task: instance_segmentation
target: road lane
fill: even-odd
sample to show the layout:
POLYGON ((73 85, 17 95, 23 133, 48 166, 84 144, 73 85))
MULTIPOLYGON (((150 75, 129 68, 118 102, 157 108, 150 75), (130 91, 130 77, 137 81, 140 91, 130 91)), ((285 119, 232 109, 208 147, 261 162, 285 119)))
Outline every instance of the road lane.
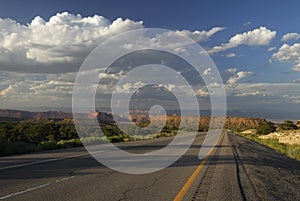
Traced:
MULTIPOLYGON (((18 168, 2 170, 0 174, 0 198, 11 194, 16 196, 9 197, 9 200, 18 200, 21 198, 25 200, 61 200, 117 200, 127 198, 130 200, 142 200, 146 195, 146 200, 161 200, 162 197, 165 200, 172 200, 181 186, 177 183, 183 183, 193 170, 194 166, 198 161, 196 160, 192 161, 182 158, 181 160, 190 162, 184 164, 178 174, 178 168, 183 164, 179 163, 174 167, 171 167, 159 172, 145 175, 130 175, 117 172, 104 167, 87 154, 82 156, 74 157, 56 161, 18 168), (72 176, 71 179, 58 183, 54 181, 72 176), (13 194, 13 193, 24 192, 21 194, 13 194), (153 197, 154 193, 158 198, 153 197), (61 196, 55 198, 57 194, 61 196)), ((149 141, 123 143, 117 144, 121 148, 134 153, 145 153, 152 150, 165 147, 172 138, 163 138, 149 141)), ((189 150, 186 157, 197 159, 198 150, 203 140, 203 133, 196 138, 194 147, 189 150)))
MULTIPOLYGON (((78 148, 58 149, 52 150, 39 152, 28 154, 23 154, 12 156, 8 156, 0 157, 0 171, 3 170, 16 168, 28 166, 56 161, 89 154, 84 147, 76 147, 78 148)), ((169 143, 170 143, 173 137, 167 137, 163 138, 159 138, 148 140, 136 141, 132 141, 124 143, 113 143, 118 147, 129 152, 136 153, 145 153, 153 150, 154 148, 159 149, 165 147, 169 143)), ((199 133, 197 138, 203 138, 205 135, 205 133, 199 133)), ((183 144, 185 142, 184 137, 186 136, 181 136, 183 144)), ((95 153, 97 151, 97 146, 94 146, 95 153)), ((91 149, 93 150, 93 145, 91 149)))
MULTIPOLYGON (((169 167, 157 172, 143 175, 130 175, 114 171, 101 165, 82 148, 78 148, 71 151, 66 150, 59 153, 54 151, 53 155, 39 156, 39 160, 53 158, 68 157, 61 160, 9 169, 0 170, 0 196, 8 200, 106 200, 143 200, 147 201, 164 200, 174 200, 183 187, 191 177, 201 162, 198 158, 199 150, 203 141, 204 134, 198 135, 190 149, 175 163, 169 167), (83 154, 71 158, 72 153, 83 154)), ((299 200, 300 196, 298 190, 300 186, 300 167, 299 162, 284 156, 266 147, 230 133, 224 133, 218 145, 207 159, 183 195, 182 200, 280 200, 299 200)), ((121 148, 132 153, 144 153, 165 147, 173 138, 163 138, 159 139, 116 144, 121 148)), ((27 155, 19 155, 14 157, 38 158, 27 155)), ((11 165, 8 159, 11 157, 6 157, 7 165, 11 165)), ((21 164, 14 160, 14 164, 21 164)))
POLYGON ((21 167, 31 163, 33 164, 48 160, 55 159, 72 156, 79 154, 81 154, 86 153, 84 147, 78 147, 76 148, 60 149, 45 151, 28 154, 21 154, 12 156, 8 156, 0 157, 0 170, 21 167))

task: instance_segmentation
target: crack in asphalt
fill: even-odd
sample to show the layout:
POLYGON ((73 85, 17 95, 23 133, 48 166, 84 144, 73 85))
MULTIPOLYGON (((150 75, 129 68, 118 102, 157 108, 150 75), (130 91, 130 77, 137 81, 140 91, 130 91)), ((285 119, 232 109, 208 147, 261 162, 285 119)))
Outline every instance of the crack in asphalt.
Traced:
POLYGON ((236 171, 238 186, 239 186, 239 190, 241 194, 242 200, 245 201, 247 200, 246 197, 241 181, 240 173, 240 169, 238 161, 240 161, 240 158, 237 152, 234 147, 235 146, 231 146, 231 148, 233 152, 235 162, 236 166, 236 171))
POLYGON ((143 190, 153 187, 159 180, 166 176, 165 174, 164 176, 160 176, 155 178, 154 180, 150 185, 142 187, 136 188, 128 189, 123 192, 122 191, 123 197, 124 198, 121 198, 117 201, 121 201, 129 199, 128 198, 128 193, 132 191, 143 190))
POLYGON ((235 161, 236 165, 237 174, 237 178, 239 189, 241 193, 242 198, 244 201, 248 200, 252 200, 254 196, 255 201, 256 200, 261 200, 258 195, 257 189, 256 188, 247 170, 241 157, 239 155, 236 146, 234 146, 231 142, 231 138, 229 134, 228 137, 228 138, 230 142, 232 151, 233 151, 235 161), (246 198, 248 197, 245 192, 245 185, 247 185, 251 190, 251 195, 252 197, 248 199, 246 198), (243 173, 245 180, 244 178, 244 182, 241 177, 242 174, 240 173, 243 173))

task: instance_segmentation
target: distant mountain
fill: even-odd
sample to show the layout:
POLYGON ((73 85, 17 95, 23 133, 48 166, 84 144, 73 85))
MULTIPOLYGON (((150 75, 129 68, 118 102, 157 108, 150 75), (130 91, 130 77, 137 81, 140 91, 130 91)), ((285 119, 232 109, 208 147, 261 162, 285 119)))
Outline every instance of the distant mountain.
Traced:
MULTIPOLYGON (((224 124, 224 128, 227 129, 242 130, 251 129, 255 129, 259 127, 259 125, 262 125, 267 124, 267 120, 263 118, 259 118, 239 117, 228 117, 228 116, 225 118, 219 118, 219 121, 217 117, 216 117, 212 120, 214 120, 214 126, 224 124)), ((141 123, 144 122, 149 122, 150 120, 149 116, 147 115, 145 111, 140 110, 133 114, 132 115, 131 119, 135 122, 141 123)), ((199 119, 199 125, 203 128, 208 128, 210 125, 211 117, 209 116, 201 116, 199 119)), ((174 114, 173 115, 169 115, 166 120, 168 122, 172 124, 171 122, 172 122, 179 125, 182 118, 178 115, 174 114)), ((152 119, 154 120, 163 122, 165 118, 164 116, 153 116, 152 119)), ((192 122, 195 118, 196 117, 191 116, 187 116, 184 121, 188 121, 192 122)), ((300 120, 299 122, 299 127, 300 125, 300 120)))
POLYGON ((0 110, 0 117, 11 118, 20 118, 24 119, 33 118, 39 118, 56 119, 62 119, 71 118, 73 117, 71 112, 56 111, 38 112, 33 112, 17 110, 3 109, 5 110, 0 110))
MULTIPOLYGON (((31 119, 41 118, 47 119, 66 120, 74 118, 72 112, 56 111, 36 112, 25 111, 19 110, 2 109, 1 111, 0 109, 0 117, 4 118, 31 119)), ((112 114, 108 113, 101 112, 95 111, 97 112, 91 112, 88 114, 80 114, 81 117, 86 118, 92 118, 96 117, 100 122, 107 123, 113 123, 114 121, 114 117, 112 114)), ((115 118, 119 118, 117 119, 123 121, 128 121, 128 120, 116 115, 115 114, 115 118)))
MULTIPOLYGON (((57 111, 37 112, 33 112, 18 110, 2 109, 0 112, 0 117, 5 118, 35 119, 39 118, 59 120, 64 120, 67 122, 72 122, 73 116, 72 112, 57 111)), ((100 123, 114 123, 114 120, 125 122, 131 121, 138 122, 145 122, 149 121, 149 117, 145 111, 141 110, 135 110, 131 115, 131 120, 126 118, 108 113, 96 111, 88 114, 80 114, 80 117, 87 118, 97 118, 100 123)), ((256 128, 260 124, 265 124, 266 120, 262 118, 256 118, 234 117, 227 117, 225 123, 225 128, 230 128, 239 129, 243 130, 249 128, 256 128)), ((210 116, 201 116, 199 123, 204 126, 209 126, 210 120, 210 116)), ((175 114, 168 116, 168 121, 180 122, 180 116, 175 114)), ((152 117, 158 119, 163 117, 152 117)), ((300 125, 300 120, 297 124, 300 125)))

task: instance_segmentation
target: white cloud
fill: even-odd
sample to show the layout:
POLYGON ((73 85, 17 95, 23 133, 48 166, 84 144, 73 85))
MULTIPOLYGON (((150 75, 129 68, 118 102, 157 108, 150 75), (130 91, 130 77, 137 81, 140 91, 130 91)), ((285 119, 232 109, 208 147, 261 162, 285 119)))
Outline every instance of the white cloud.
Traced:
POLYGON ((186 30, 176 31, 178 32, 185 35, 189 37, 195 41, 198 42, 205 41, 209 40, 210 37, 216 33, 224 30, 226 28, 224 27, 215 27, 210 30, 208 31, 199 31, 197 30, 192 32, 188 30, 186 30))
POLYGON ((283 95, 283 98, 290 100, 295 103, 298 104, 300 104, 300 96, 298 95, 283 95))
POLYGON ((16 85, 9 85, 8 87, 0 92, 0 96, 5 96, 16 89, 16 85))
POLYGON ((253 75, 253 73, 252 72, 240 71, 238 72, 234 75, 230 77, 227 81, 227 84, 234 84, 238 81, 242 79, 253 75))
POLYGON ((278 52, 277 52, 272 55, 272 59, 275 59, 281 62, 292 62, 294 65, 293 70, 296 71, 300 71, 300 43, 296 43, 292 45, 284 44, 279 48, 278 52))
POLYGON ((226 69, 225 72, 231 75, 232 75, 237 72, 237 68, 228 68, 230 69, 226 69))
POLYGON ((30 92, 31 92, 28 86, 29 85, 24 85, 20 83, 15 83, 10 85, 5 89, 0 92, 0 98, 4 100, 8 98, 11 99, 20 99, 27 97, 30 92))
POLYGON ((74 71, 78 69, 81 63, 90 51, 103 41, 112 36, 122 32, 143 27, 143 21, 136 22, 128 19, 123 20, 120 17, 111 23, 103 17, 96 15, 92 17, 84 17, 64 12, 51 17, 48 22, 38 16, 30 23, 26 25, 22 25, 10 19, 0 19, 0 69, 12 71, 35 72, 47 72, 54 73, 59 72, 74 71))
POLYGON ((235 46, 243 44, 251 46, 258 46, 269 45, 270 41, 275 37, 276 33, 276 31, 272 31, 268 29, 265 27, 261 27, 241 34, 238 34, 233 37, 229 40, 229 43, 235 45, 235 46))
POLYGON ((227 58, 231 58, 236 57, 236 54, 234 53, 229 53, 225 55, 227 58))
POLYGON ((204 70, 203 75, 208 76, 209 76, 211 72, 211 68, 206 68, 208 69, 204 70))
MULTIPOLYGON (((55 15, 46 20, 38 16, 33 19, 31 23, 24 25, 10 19, 0 19, 0 70, 19 72, 56 73, 73 72, 78 71, 81 64, 88 54, 98 45, 109 38, 123 32, 140 28, 144 28, 143 22, 119 18, 111 22, 102 16, 97 15, 90 17, 83 17, 79 14, 75 15, 67 12, 63 12, 55 15)), ((151 42, 153 46, 158 48, 163 46, 169 48, 182 46, 183 45, 173 44, 158 34, 154 41, 150 41, 151 38, 144 37, 138 38, 136 44, 128 44, 127 48, 132 48, 132 45, 143 47, 145 43, 151 42)), ((197 30, 193 31, 183 30, 177 32, 187 35, 197 42, 209 40, 211 36, 220 31, 225 29, 222 27, 215 27, 207 31, 201 31, 197 30)), ((186 51, 183 49, 177 49, 177 51, 186 51)), ((170 36, 168 39, 173 38, 169 32, 170 36)))
POLYGON ((35 83, 37 84, 32 84, 29 88, 33 94, 39 95, 52 96, 56 96, 65 95, 69 94, 70 96, 72 94, 73 86, 73 82, 68 82, 53 80, 49 80, 51 81, 46 81, 39 83, 41 84, 35 83))
POLYGON ((204 97, 209 96, 209 92, 205 89, 201 88, 196 91, 196 95, 201 96, 199 97, 204 97))
POLYGON ((300 78, 293 80, 293 82, 298 83, 300 83, 300 78))
POLYGON ((258 91, 248 92, 241 93, 234 95, 239 97, 252 96, 265 96, 267 95, 263 92, 256 90, 258 91))
POLYGON ((169 84, 165 86, 167 90, 168 89, 169 91, 173 91, 174 90, 176 86, 173 84, 169 84))
POLYGON ((119 80, 120 76, 119 72, 118 74, 116 74, 100 73, 99 76, 100 79, 108 79, 119 80))
MULTIPOLYGON (((3 73, 0 73, 0 92, 1 108, 7 108, 40 106, 59 107, 72 107, 72 97, 71 93, 73 89, 72 85, 75 78, 76 73, 60 74, 22 74, 11 72, 7 72, 3 73)), ((267 101, 271 101, 278 104, 279 107, 287 103, 294 103, 299 102, 300 87, 300 83, 245 83, 237 81, 235 84, 225 84, 226 92, 231 104, 238 104, 242 106, 242 108, 256 108, 258 103, 264 102, 267 105, 271 104, 267 101), (282 97, 287 94, 289 96, 282 97)), ((198 99, 210 97, 206 87, 200 85, 194 88, 198 99)), ((130 92, 137 90, 141 85, 141 83, 133 83, 122 86, 119 86, 125 91, 120 91, 120 93, 130 92)), ((114 86, 106 85, 97 85, 102 89, 97 92, 96 98, 104 99, 106 91, 112 90, 114 86)), ((188 90, 182 86, 166 85, 162 86, 172 91, 179 91, 185 94, 188 90)), ((240 71, 235 68, 227 69, 228 75, 235 76, 241 75, 240 71)), ((214 86, 219 87, 216 83, 214 86)), ((213 84, 209 86, 212 87, 213 84)))
POLYGON ((253 23, 249 21, 249 22, 244 23, 243 26, 247 26, 252 24, 253 23))
POLYGON ((119 86, 116 87, 115 92, 118 93, 132 93, 138 89, 144 86, 144 85, 146 85, 141 82, 137 82, 135 83, 124 83, 123 85, 119 86))
POLYGON ((35 74, 10 72, 0 73, 1 80, 0 78, 0 94, 1 104, 2 108, 8 107, 9 108, 13 107, 38 106, 50 106, 54 105, 63 106, 70 106, 71 100, 71 96, 73 89, 73 84, 75 77, 76 73, 56 74, 35 74), (2 78, 2 74, 5 76, 2 78))
POLYGON ((288 33, 282 36, 281 41, 297 40, 300 38, 300 34, 298 33, 288 33))
POLYGON ((261 27, 250 31, 239 34, 237 34, 231 38, 230 39, 228 43, 225 43, 219 46, 216 46, 209 50, 209 53, 213 54, 216 53, 227 50, 228 49, 236 47, 240 45, 257 46, 264 46, 269 45, 271 41, 276 35, 276 31, 272 31, 268 29, 265 27, 261 27))
POLYGON ((278 49, 275 47, 272 47, 268 48, 268 51, 272 51, 278 49))
POLYGON ((300 104, 300 100, 299 99, 295 99, 291 101, 295 102, 293 103, 300 104))
POLYGON ((244 97, 248 96, 255 97, 255 96, 262 97, 260 96, 267 97, 273 97, 273 100, 282 103, 283 99, 282 98, 288 99, 286 98, 290 97, 289 100, 292 97, 296 98, 300 92, 300 84, 298 83, 239 83, 232 87, 228 85, 226 87, 226 91, 228 96, 244 97))

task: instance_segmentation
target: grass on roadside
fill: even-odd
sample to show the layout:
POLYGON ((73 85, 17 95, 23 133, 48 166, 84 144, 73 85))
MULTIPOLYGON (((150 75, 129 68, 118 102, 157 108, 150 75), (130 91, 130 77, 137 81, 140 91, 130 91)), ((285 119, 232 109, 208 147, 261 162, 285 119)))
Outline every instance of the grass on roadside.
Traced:
POLYGON ((236 133, 242 136, 251 140, 267 146, 275 150, 280 153, 288 155, 290 157, 300 160, 300 145, 292 145, 280 143, 277 139, 274 138, 270 139, 263 139, 259 138, 259 135, 248 134, 236 133))

